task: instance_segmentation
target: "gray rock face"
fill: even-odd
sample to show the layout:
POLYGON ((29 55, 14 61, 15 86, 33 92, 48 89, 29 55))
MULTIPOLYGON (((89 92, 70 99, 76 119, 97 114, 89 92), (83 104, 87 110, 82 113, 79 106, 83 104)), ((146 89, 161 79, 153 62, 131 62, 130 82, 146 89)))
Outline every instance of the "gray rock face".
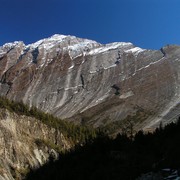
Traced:
POLYGON ((168 120, 173 121, 179 114, 177 110, 180 98, 180 73, 180 47, 173 45, 167 46, 159 50, 147 50, 136 47, 130 43, 114 43, 103 45, 91 40, 77 38, 72 36, 55 35, 51 37, 26 46, 21 42, 9 43, 0 48, 0 94, 17 101, 22 101, 31 106, 33 105, 44 111, 64 119, 68 119, 78 123, 83 122, 96 126, 94 127, 125 119, 128 115, 133 116, 140 110, 149 115, 142 122, 138 124, 139 128, 151 128, 157 125, 162 120, 165 124, 168 120))
POLYGON ((50 156, 58 157, 58 153, 52 147, 44 142, 48 142, 56 144, 63 149, 66 150, 70 148, 70 143, 64 138, 63 134, 59 132, 52 128, 50 128, 40 122, 40 121, 30 117, 22 116, 15 114, 3 109, 0 109, 0 180, 7 180, 22 179, 21 174, 24 174, 30 168, 36 168, 44 164, 48 160, 50 156))

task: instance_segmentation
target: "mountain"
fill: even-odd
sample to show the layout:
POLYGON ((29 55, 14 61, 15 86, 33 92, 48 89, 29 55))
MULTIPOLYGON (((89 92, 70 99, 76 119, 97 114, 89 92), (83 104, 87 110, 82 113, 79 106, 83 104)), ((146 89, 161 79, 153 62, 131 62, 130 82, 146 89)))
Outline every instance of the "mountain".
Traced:
POLYGON ((171 122, 179 116, 180 84, 180 76, 179 72, 180 64, 180 46, 172 45, 168 45, 159 50, 148 50, 137 47, 131 43, 117 42, 104 45, 91 40, 83 39, 72 36, 56 35, 39 41, 30 45, 26 45, 22 42, 18 42, 8 43, 0 47, 0 95, 16 101, 21 101, 30 106, 34 106, 41 110, 52 114, 63 119, 96 127, 116 125, 117 123, 117 128, 125 123, 127 119, 133 119, 134 126, 138 129, 145 129, 150 130, 155 127, 159 126, 160 121, 165 124, 171 122))

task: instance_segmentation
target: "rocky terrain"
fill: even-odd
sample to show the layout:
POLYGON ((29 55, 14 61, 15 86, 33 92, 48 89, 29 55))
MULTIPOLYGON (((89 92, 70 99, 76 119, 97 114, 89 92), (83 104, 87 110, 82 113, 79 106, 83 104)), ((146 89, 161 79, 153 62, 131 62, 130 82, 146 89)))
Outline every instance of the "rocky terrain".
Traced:
POLYGON ((17 114, 4 109, 0 109, 0 180, 15 180, 22 179, 26 174, 30 168, 34 169, 39 167, 49 160, 49 157, 58 158, 58 152, 56 146, 63 150, 68 150, 71 146, 70 142, 66 139, 60 131, 54 129, 49 127, 38 120, 34 118, 21 115, 17 115, 17 114))
MULTIPOLYGON (((164 125, 177 119, 179 115, 180 106, 179 102, 180 98, 180 46, 172 45, 168 45, 159 50, 148 50, 137 47, 131 43, 117 42, 104 45, 91 40, 78 38, 74 36, 54 35, 54 36, 44 39, 32 44, 26 45, 22 42, 17 41, 12 43, 7 43, 0 47, 0 95, 15 101, 24 103, 31 107, 36 107, 44 112, 49 113, 68 121, 72 121, 76 124, 89 125, 96 127, 111 127, 111 134, 118 131, 129 128, 132 133, 132 126, 138 130, 142 129, 150 131, 161 124, 164 125)), ((27 172, 29 168, 37 168, 45 163, 51 156, 57 159, 59 147, 63 151, 71 148, 72 144, 61 131, 46 125, 35 118, 9 111, 6 107, 0 110, 0 180, 5 180, 22 179, 27 172)), ((85 140, 88 131, 84 131, 83 137, 85 140)), ((81 134, 82 129, 79 128, 78 130, 81 134)), ((73 134, 75 138, 77 134, 73 134)))
POLYGON ((72 121, 76 123, 82 123, 98 127, 125 120, 128 117, 133 117, 141 120, 136 123, 137 128, 150 129, 159 125, 160 122, 167 123, 176 119, 179 114, 179 103, 180 95, 179 91, 180 77, 179 73, 180 65, 180 47, 175 45, 169 45, 164 47, 160 50, 148 50, 139 48, 130 43, 119 42, 103 45, 91 40, 83 39, 72 36, 56 35, 39 41, 33 44, 26 45, 22 42, 7 43, 0 48, 0 95, 5 96, 16 101, 22 101, 30 106, 35 106, 45 112, 49 112, 58 117, 72 121))

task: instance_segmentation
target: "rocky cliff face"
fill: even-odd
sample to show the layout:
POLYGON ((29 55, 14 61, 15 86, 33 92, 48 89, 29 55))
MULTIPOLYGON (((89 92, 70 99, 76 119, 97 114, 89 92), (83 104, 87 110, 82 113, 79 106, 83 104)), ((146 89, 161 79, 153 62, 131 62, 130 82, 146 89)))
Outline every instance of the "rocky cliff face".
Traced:
POLYGON ((36 168, 44 164, 48 160, 50 156, 57 158, 58 154, 56 149, 51 144, 55 144, 61 148, 61 150, 66 150, 70 148, 70 144, 65 138, 62 133, 52 128, 50 128, 43 124, 39 121, 33 118, 25 116, 21 116, 3 109, 0 109, 0 180, 7 180, 22 179, 22 175, 26 173, 29 168, 36 168))
POLYGON ((72 36, 55 35, 51 37, 26 46, 21 42, 8 43, 0 48, 0 94, 14 100, 18 101, 22 100, 25 103, 31 106, 33 105, 46 112, 52 113, 56 116, 66 119, 72 120, 79 123, 85 123, 90 124, 96 127, 125 119, 128 115, 134 117, 140 111, 143 117, 141 122, 137 123, 140 128, 150 128, 156 126, 160 121, 167 122, 167 119, 171 121, 179 115, 178 109, 179 107, 180 89, 180 47, 173 45, 167 46, 159 50, 147 50, 136 47, 130 43, 114 43, 103 45, 91 40, 82 39, 72 36))

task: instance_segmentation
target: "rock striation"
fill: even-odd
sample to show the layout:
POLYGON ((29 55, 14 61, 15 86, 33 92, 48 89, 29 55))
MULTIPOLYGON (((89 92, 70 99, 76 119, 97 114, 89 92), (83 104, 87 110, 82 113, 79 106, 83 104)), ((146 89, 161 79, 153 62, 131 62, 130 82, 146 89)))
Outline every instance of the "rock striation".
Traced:
POLYGON ((131 43, 117 42, 104 45, 91 40, 83 39, 72 36, 56 35, 39 41, 30 45, 26 45, 22 42, 7 43, 0 48, 0 95, 5 96, 16 101, 22 101, 30 106, 35 106, 44 111, 50 113, 63 119, 67 119, 79 123, 85 123, 96 127, 126 119, 128 115, 134 117, 139 111, 143 112, 145 117, 142 121, 137 123, 138 128, 142 128, 146 129, 156 127, 160 122, 167 123, 176 119, 179 114, 180 86, 180 46, 172 45, 168 45, 159 50, 146 50, 135 46, 131 43))

